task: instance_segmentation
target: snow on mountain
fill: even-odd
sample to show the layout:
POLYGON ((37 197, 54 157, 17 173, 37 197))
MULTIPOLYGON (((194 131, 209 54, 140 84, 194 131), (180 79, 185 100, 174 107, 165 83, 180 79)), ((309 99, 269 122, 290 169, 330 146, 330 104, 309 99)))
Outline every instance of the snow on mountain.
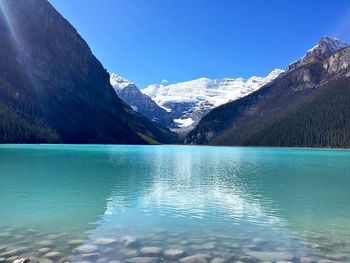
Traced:
POLYGON ((111 73, 110 76, 110 82, 113 88, 116 90, 116 89, 121 90, 129 86, 130 85, 134 85, 134 83, 114 73, 111 73))
POLYGON ((141 92, 139 88, 132 82, 114 73, 110 73, 110 82, 115 91, 119 97, 125 101, 131 108, 140 113, 146 117, 151 120, 159 123, 165 126, 171 126, 174 122, 170 115, 164 109, 159 106, 148 96, 141 92))
POLYGON ((301 66, 306 64, 315 63, 327 58, 338 50, 348 46, 348 44, 341 41, 336 38, 327 36, 323 36, 320 40, 318 44, 312 48, 308 50, 304 56, 298 60, 292 63, 288 66, 286 71, 288 72, 293 70, 301 66))
POLYGON ((267 77, 258 77, 254 76, 248 79, 238 78, 231 78, 215 79, 201 78, 189 81, 172 84, 157 84, 151 85, 140 91, 149 96, 160 106, 170 112, 175 122, 181 128, 195 125, 202 117, 212 109, 230 101, 236 100, 249 94, 257 90, 261 87, 278 77, 284 70, 274 69, 267 77))

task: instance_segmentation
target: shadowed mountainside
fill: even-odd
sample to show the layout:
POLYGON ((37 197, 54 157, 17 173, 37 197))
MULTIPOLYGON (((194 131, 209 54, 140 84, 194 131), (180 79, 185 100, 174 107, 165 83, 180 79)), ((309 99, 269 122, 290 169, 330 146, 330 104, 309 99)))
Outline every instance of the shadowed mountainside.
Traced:
POLYGON ((51 142, 74 143, 132 143, 136 144, 151 143, 173 143, 176 139, 176 135, 172 133, 166 128, 154 123, 137 113, 124 103, 115 93, 109 82, 109 75, 74 28, 45 0, 2 0, 0 4, 0 54, 1 58, 0 65, 0 116, 7 116, 0 119, 0 142, 7 143, 28 143, 51 142))
POLYGON ((291 67, 276 80, 248 96, 241 99, 216 108, 203 118, 194 130, 187 135, 184 143, 193 144, 271 146, 336 147, 350 147, 350 138, 349 134, 350 118, 347 100, 350 90, 350 47, 342 47, 333 53, 325 52, 320 52, 320 49, 328 48, 329 38, 321 38, 320 44, 300 60, 297 67, 291 67))

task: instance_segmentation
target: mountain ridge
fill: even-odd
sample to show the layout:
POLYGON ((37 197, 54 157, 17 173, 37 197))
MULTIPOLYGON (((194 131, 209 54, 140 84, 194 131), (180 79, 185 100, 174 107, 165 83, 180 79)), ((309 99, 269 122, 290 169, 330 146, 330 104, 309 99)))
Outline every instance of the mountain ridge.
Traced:
POLYGON ((169 143, 174 142, 176 136, 165 128, 158 126, 134 111, 116 95, 109 81, 109 74, 100 62, 92 53, 88 45, 82 38, 73 26, 57 12, 47 0, 3 0, 1 4, 1 12, 5 12, 0 17, 0 54, 3 59, 0 63, 0 102, 2 113, 14 118, 1 121, 0 136, 1 142, 12 143, 30 143, 49 142, 76 143, 125 143, 146 144, 153 140, 162 143, 169 143), (43 136, 38 136, 38 130, 42 131, 43 136), (11 132, 13 136, 9 138, 11 132))
MULTIPOLYGON (((350 58, 350 47, 342 47, 329 56, 322 60, 305 60, 296 68, 292 70, 288 70, 284 73, 274 82, 264 86, 259 90, 243 98, 233 102, 228 103, 213 110, 202 119, 194 130, 187 135, 184 143, 197 144, 234 145, 262 145, 251 139, 257 134, 262 133, 266 136, 279 136, 287 138, 288 130, 280 130, 278 135, 264 132, 270 126, 284 118, 288 118, 294 112, 308 104, 316 94, 315 91, 322 93, 324 87, 342 79, 350 76, 349 64, 350 58)), ((297 144, 291 145, 280 143, 284 146, 298 146, 297 144)), ((312 119, 312 116, 306 115, 307 118, 312 119)), ((318 134, 322 131, 319 130, 314 132, 318 134)), ((349 120, 344 119, 343 121, 348 122, 349 120)), ((288 125, 282 126, 290 128, 288 125)), ((328 134, 325 130, 324 134, 328 134)))
POLYGON ((171 115, 178 127, 185 127, 187 128, 194 125, 206 114, 212 109, 228 102, 245 96, 258 89, 264 85, 272 81, 280 75, 283 71, 276 68, 265 77, 258 77, 254 76, 247 79, 239 78, 224 78, 218 79, 200 78, 193 80, 171 84, 158 84, 150 85, 141 91, 150 97, 160 106, 167 110, 171 115))
POLYGON ((117 95, 125 101, 133 109, 146 117, 151 120, 167 127, 172 126, 173 122, 168 112, 157 104, 147 95, 142 93, 136 85, 132 82, 114 73, 110 73, 110 81, 113 88, 117 95))

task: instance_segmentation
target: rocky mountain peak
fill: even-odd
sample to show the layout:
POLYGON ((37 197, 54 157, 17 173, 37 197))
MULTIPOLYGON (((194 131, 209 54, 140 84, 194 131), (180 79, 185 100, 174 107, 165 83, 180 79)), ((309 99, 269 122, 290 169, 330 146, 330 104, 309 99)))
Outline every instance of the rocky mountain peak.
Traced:
POLYGON ((308 64, 319 62, 329 57, 336 52, 341 49, 348 46, 348 44, 339 40, 336 38, 328 36, 323 36, 317 45, 307 51, 305 55, 300 59, 290 64, 287 68, 286 72, 292 71, 301 66, 308 64))
POLYGON ((118 75, 114 73, 111 73, 110 76, 110 82, 114 89, 123 89, 131 85, 135 85, 134 83, 125 78, 118 75))
POLYGON ((345 47, 349 45, 348 44, 339 40, 339 39, 332 37, 327 36, 323 36, 320 40, 318 45, 317 46, 318 49, 326 50, 329 52, 333 53, 340 49, 345 47))

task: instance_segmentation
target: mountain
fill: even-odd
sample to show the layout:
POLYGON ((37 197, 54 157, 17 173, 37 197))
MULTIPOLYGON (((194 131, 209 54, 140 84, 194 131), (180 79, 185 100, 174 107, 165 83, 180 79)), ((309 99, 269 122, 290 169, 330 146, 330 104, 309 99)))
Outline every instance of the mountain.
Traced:
POLYGON ((348 101, 350 94, 350 47, 336 39, 328 37, 323 37, 317 46, 311 50, 302 58, 288 67, 285 73, 281 74, 279 78, 246 97, 223 105, 213 110, 202 119, 194 130, 187 135, 184 143, 197 144, 231 145, 283 146, 322 147, 350 147, 350 110, 348 106, 348 101))
POLYGON ((194 80, 167 85, 159 84, 151 85, 142 90, 142 92, 150 97, 159 105, 168 111, 176 124, 174 127, 192 129, 198 122, 198 121, 212 109, 228 102, 236 100, 249 94, 257 90, 264 85, 270 82, 279 76, 283 71, 276 69, 264 78, 262 77, 252 77, 248 79, 238 78, 231 78, 215 79, 201 78, 194 80))
POLYGON ((109 74, 92 53, 87 44, 68 21, 63 18, 51 5, 47 0, 1 0, 0 19, 0 117, 0 142, 11 143, 29 143, 50 142, 73 143, 133 143, 137 144, 150 143, 169 143, 175 140, 176 136, 168 130, 153 123, 138 113, 134 111, 116 95, 109 81, 109 74))
POLYGON ((287 68, 287 72, 291 71, 303 65, 319 62, 320 62, 334 53, 340 49, 344 48, 345 47, 349 45, 333 37, 325 36, 320 39, 320 40, 318 44, 306 52, 306 54, 300 59, 295 62, 291 63, 287 68))
POLYGON ((140 113, 149 119, 153 121, 161 124, 165 126, 170 126, 174 123, 170 115, 166 110, 162 108, 156 103, 148 96, 142 93, 138 87, 133 83, 126 79, 113 73, 110 76, 110 82, 118 96, 122 99, 136 111, 140 113))

